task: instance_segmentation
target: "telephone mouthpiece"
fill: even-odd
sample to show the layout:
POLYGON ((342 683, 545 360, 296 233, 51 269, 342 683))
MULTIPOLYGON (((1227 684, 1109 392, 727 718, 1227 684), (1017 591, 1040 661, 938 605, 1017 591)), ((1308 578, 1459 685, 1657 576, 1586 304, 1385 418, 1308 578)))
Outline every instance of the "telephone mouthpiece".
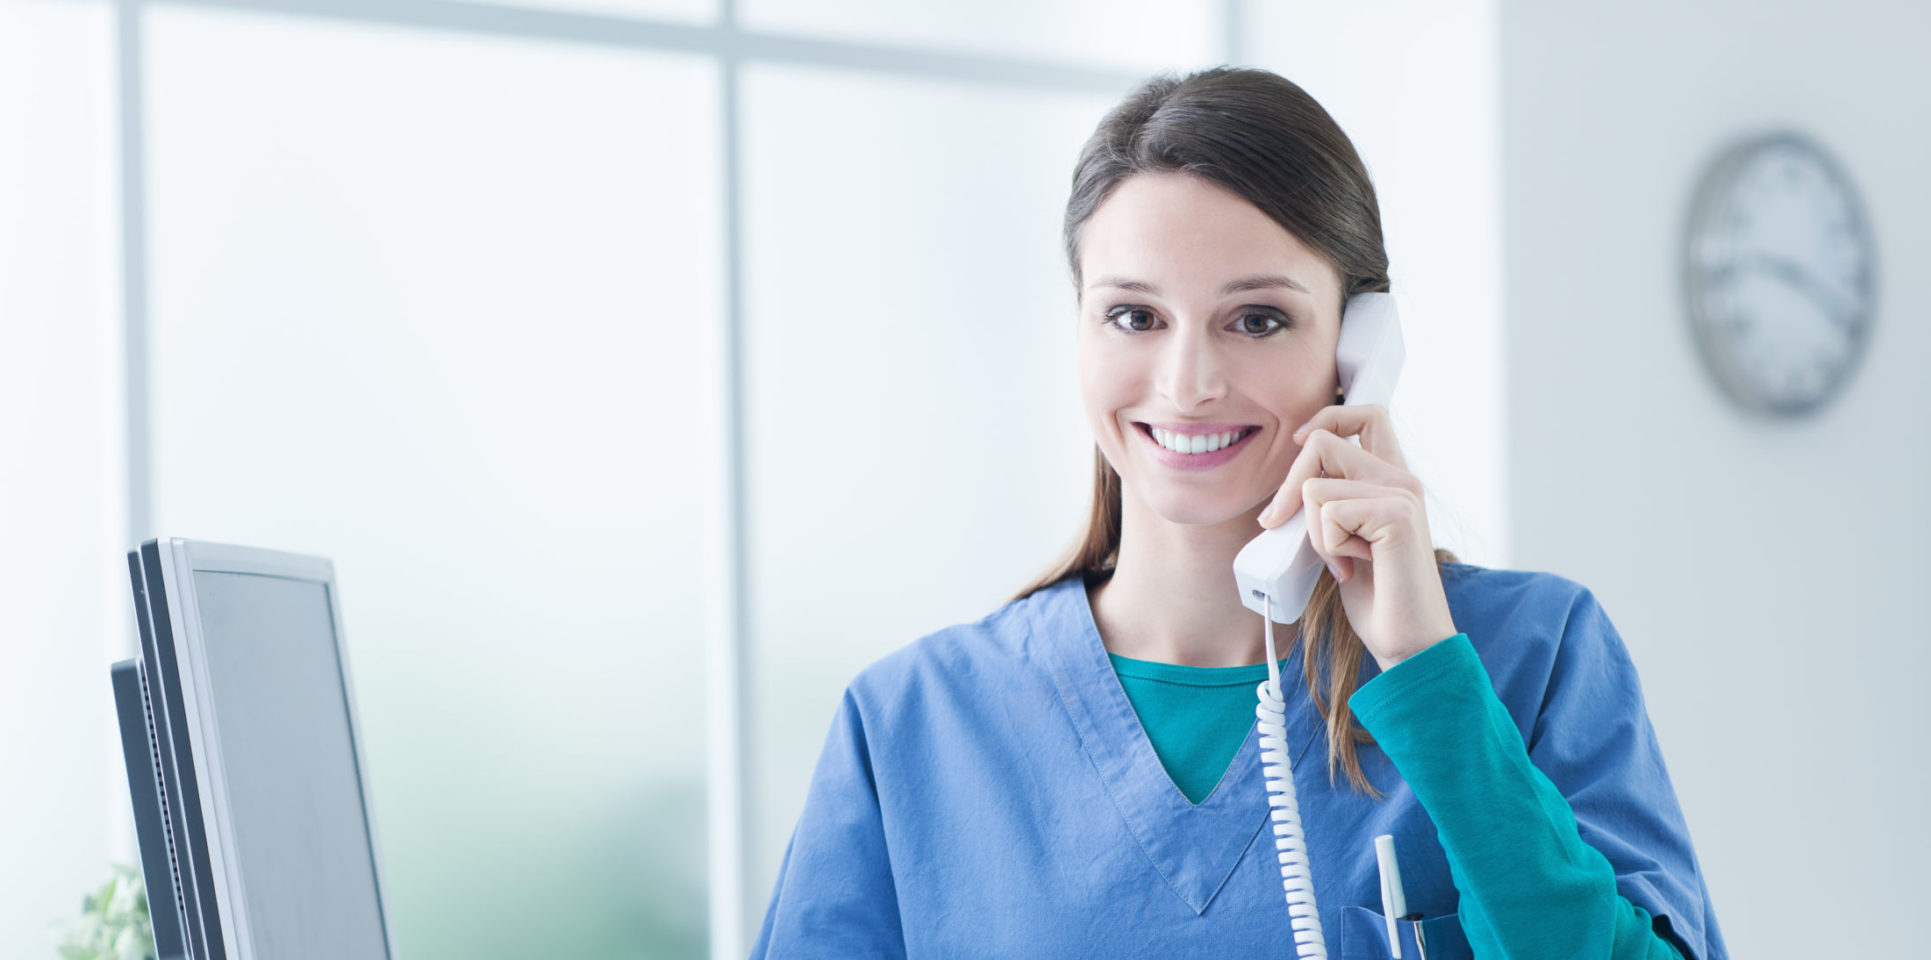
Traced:
POLYGON ((1326 562, 1313 549, 1306 536, 1306 518, 1304 509, 1276 527, 1265 531, 1242 548, 1234 562, 1234 571, 1244 606, 1279 623, 1290 624, 1300 620, 1326 562))

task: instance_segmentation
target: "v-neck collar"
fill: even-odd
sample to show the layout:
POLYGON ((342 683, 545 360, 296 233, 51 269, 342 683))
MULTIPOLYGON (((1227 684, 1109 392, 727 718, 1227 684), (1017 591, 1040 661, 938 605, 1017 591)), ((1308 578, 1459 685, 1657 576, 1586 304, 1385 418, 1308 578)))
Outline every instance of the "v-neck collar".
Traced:
MULTIPOLYGON (((1255 723, 1219 783, 1197 806, 1186 798, 1165 770, 1123 690, 1096 626, 1082 576, 1073 575, 1038 592, 1030 609, 1033 645, 1049 669, 1081 741, 1132 836, 1169 886, 1196 914, 1203 913, 1269 821, 1269 808, 1259 760, 1258 727, 1255 723)), ((1287 732, 1293 771, 1298 772, 1321 723, 1303 686, 1292 681, 1303 673, 1301 644, 1296 643, 1281 674, 1287 695, 1287 732)))

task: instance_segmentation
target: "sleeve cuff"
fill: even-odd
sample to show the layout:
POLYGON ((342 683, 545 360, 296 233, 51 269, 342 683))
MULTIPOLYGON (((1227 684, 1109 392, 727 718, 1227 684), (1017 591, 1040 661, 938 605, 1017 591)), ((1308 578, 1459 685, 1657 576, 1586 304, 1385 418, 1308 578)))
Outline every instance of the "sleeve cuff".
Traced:
POLYGON ((1486 688, 1488 681, 1486 671, 1466 634, 1457 633, 1405 659, 1379 674, 1357 689, 1349 699, 1349 707, 1372 732, 1374 723, 1371 717, 1384 712, 1384 706, 1411 690, 1432 685, 1446 679, 1478 677, 1486 688))

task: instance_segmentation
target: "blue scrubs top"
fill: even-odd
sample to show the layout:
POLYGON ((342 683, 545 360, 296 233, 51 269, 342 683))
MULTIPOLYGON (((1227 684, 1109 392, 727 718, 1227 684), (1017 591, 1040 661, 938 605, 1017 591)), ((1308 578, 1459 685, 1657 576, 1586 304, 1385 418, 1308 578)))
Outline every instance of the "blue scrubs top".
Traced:
MULTIPOLYGON (((834 718, 751 957, 1154 956, 1292 957, 1293 945, 1259 763, 1258 731, 1252 729, 1217 788, 1196 806, 1175 786, 1142 730, 1095 627, 1083 580, 1074 575, 976 621, 945 628, 879 659, 849 684, 834 718)), ((1552 574, 1446 564, 1442 581, 1454 621, 1472 647, 1534 764, 1568 801, 1582 838, 1613 865, 1617 892, 1668 928, 1694 960, 1727 958, 1682 816, 1623 643, 1588 589, 1552 574)), ((1306 692, 1298 643, 1287 659, 1287 723, 1294 778, 1327 945, 1335 958, 1389 956, 1373 836, 1394 834, 1409 911, 1420 914, 1430 960, 1471 956, 1457 916, 1459 898, 1435 825, 1386 755, 1371 744, 1356 748, 1364 772, 1384 796, 1377 802, 1354 790, 1343 773, 1330 785, 1323 723, 1306 692)), ((1362 683, 1381 673, 1372 658, 1363 658, 1362 683)))

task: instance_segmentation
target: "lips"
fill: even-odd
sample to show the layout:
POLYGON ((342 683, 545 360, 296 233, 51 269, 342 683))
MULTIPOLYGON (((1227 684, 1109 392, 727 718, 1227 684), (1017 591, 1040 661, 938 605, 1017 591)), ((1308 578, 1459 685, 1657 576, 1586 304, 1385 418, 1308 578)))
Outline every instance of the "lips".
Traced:
POLYGON ((1197 435, 1206 435, 1245 430, 1258 429, 1258 425, 1247 423, 1219 422, 1210 423, 1192 422, 1153 423, 1145 422, 1133 422, 1136 426, 1157 428, 1164 431, 1192 436, 1197 435))

